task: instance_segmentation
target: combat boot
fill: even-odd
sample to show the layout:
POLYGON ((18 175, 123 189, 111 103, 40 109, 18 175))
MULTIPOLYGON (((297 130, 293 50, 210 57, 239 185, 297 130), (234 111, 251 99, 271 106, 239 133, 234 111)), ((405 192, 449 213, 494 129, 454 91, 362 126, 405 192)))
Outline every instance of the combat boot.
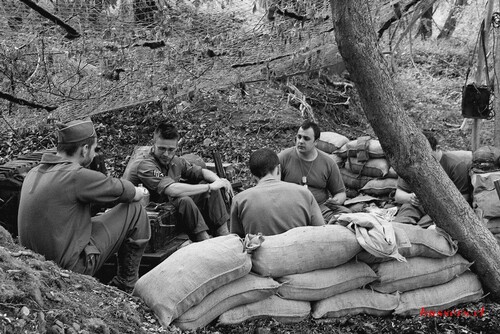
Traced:
POLYGON ((129 242, 125 241, 120 248, 118 252, 118 267, 116 276, 107 284, 113 286, 127 293, 132 293, 135 285, 139 277, 139 269, 142 257, 147 244, 142 245, 134 244, 134 242, 129 242))

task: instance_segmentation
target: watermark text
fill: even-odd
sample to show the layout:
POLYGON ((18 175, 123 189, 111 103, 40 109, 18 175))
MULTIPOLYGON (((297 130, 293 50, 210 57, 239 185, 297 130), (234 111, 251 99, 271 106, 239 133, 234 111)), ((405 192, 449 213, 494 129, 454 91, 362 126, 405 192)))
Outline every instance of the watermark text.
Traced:
POLYGON ((481 309, 477 310, 458 309, 448 310, 426 310, 423 306, 421 309, 419 315, 423 317, 483 317, 485 312, 484 305, 481 309))

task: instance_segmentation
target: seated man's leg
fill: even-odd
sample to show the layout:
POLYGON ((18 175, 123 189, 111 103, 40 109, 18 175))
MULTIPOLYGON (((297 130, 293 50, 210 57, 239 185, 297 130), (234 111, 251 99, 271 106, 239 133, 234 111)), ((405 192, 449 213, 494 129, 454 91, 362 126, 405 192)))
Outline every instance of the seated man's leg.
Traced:
POLYGON ((393 220, 395 222, 410 224, 417 225, 418 221, 426 214, 422 210, 415 206, 411 204, 407 203, 404 203, 399 209, 396 215, 393 220))
POLYGON ((423 228, 427 228, 430 226, 435 225, 435 224, 431 217, 427 214, 426 214, 418 221, 417 225, 421 226, 423 228))
POLYGON ((132 289, 137 281, 140 262, 143 254, 151 235, 150 226, 146 211, 142 207, 137 201, 136 203, 127 204, 123 203, 116 206, 102 215, 92 218, 92 226, 91 239, 89 243, 82 253, 80 260, 74 268, 75 271, 91 275, 95 274, 112 254, 118 252, 118 270, 117 275, 113 280, 114 284, 124 289, 132 289))
POLYGON ((195 241, 201 241, 209 238, 208 231, 209 229, 202 214, 199 209, 192 197, 185 196, 185 197, 174 198, 172 202, 177 209, 180 220, 180 226, 178 226, 181 231, 186 233, 195 239, 195 241))
POLYGON ((208 225, 212 231, 213 236, 220 236, 229 234, 228 221, 230 217, 228 212, 220 190, 211 191, 209 198, 204 194, 194 196, 194 200, 205 215, 208 225))

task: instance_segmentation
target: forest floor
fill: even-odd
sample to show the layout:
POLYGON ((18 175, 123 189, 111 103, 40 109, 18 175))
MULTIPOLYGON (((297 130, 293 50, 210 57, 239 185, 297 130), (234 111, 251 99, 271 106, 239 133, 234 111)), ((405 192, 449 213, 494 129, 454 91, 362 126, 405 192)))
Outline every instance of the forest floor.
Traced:
MULTIPOLYGON (((99 139, 99 147, 105 156, 108 170, 113 176, 121 176, 134 146, 150 144, 153 128, 159 121, 168 120, 174 122, 181 130, 183 140, 181 153, 195 153, 210 162, 212 150, 217 148, 223 161, 232 163, 236 170, 234 181, 241 181, 245 188, 251 186, 252 180, 245 164, 251 152, 259 147, 271 147, 277 151, 293 145, 293 140, 299 124, 305 117, 293 103, 287 104, 288 97, 286 89, 277 82, 247 85, 247 95, 243 96, 240 90, 231 88, 202 94, 167 111, 163 110, 161 103, 152 103, 135 108, 117 110, 93 116, 99 139)), ((162 328, 152 312, 141 300, 99 282, 93 278, 63 270, 39 255, 23 248, 7 233, 0 233, 0 333, 181 333, 176 327, 162 328)), ((398 95, 405 110, 420 129, 434 130, 444 149, 470 150, 471 129, 459 130, 463 119, 460 113, 461 90, 467 59, 445 48, 426 45, 422 50, 415 49, 411 55, 401 56, 394 79, 398 95)), ((500 333, 500 305, 486 297, 479 302, 456 306, 457 309, 473 311, 484 309, 482 316, 436 317, 417 316, 413 317, 390 316, 380 317, 361 315, 343 317, 332 321, 316 321, 311 318, 295 324, 281 324, 271 319, 251 320, 239 325, 221 326, 214 323, 196 332, 205 334, 226 333, 496 333, 500 333)), ((297 85, 306 96, 323 131, 333 131, 354 139, 362 135, 374 135, 360 108, 359 101, 354 91, 346 92, 351 98, 348 106, 341 104, 346 101, 338 91, 314 79, 303 78, 297 85)), ((53 127, 42 122, 46 115, 37 116, 18 114, 5 117, 16 133, 4 122, 0 125, 0 164, 14 158, 19 154, 53 147, 55 140, 53 127)), ((492 121, 485 121, 480 132, 483 145, 492 144, 492 121)), ((58 115, 62 120, 83 116, 76 110, 73 115, 58 115)))

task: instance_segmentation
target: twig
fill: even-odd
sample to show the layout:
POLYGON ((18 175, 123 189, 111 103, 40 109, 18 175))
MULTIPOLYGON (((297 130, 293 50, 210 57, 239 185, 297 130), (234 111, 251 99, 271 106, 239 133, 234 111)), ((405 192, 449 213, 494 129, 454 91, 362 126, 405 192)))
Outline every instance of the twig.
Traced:
POLYGON ((47 106, 41 105, 37 103, 28 101, 21 98, 14 97, 13 95, 3 92, 0 91, 0 98, 2 98, 9 101, 20 105, 24 105, 35 108, 41 108, 46 110, 50 112, 58 108, 57 106, 47 106))
POLYGON ((0 114, 2 118, 10 129, 13 131, 16 136, 18 135, 17 131, 12 127, 3 114, 0 114))
POLYGON ((74 39, 80 37, 80 33, 75 29, 66 23, 58 17, 49 12, 43 8, 34 3, 33 1, 29 0, 19 0, 22 2, 26 5, 34 10, 44 17, 52 21, 66 30, 67 33, 65 37, 69 39, 74 39))
POLYGON ((407 13, 411 7, 418 3, 421 0, 414 0, 405 6, 401 13, 401 9, 394 8, 395 14, 390 19, 386 21, 378 31, 378 38, 380 39, 385 31, 386 30, 391 26, 393 22, 398 21, 403 17, 403 13, 407 13))
POLYGON ((437 1, 435 0, 422 0, 416 7, 410 22, 407 27, 399 37, 399 38, 394 47, 394 51, 398 49, 400 43, 405 36, 405 35, 411 31, 411 29, 417 20, 437 1))
MULTIPOLYGON (((29 77, 24 83, 25 85, 29 84, 38 71, 39 70, 42 58, 40 55, 40 52, 37 52, 37 64, 34 71, 32 73, 29 77)), ((37 45, 37 49, 38 51, 38 47, 37 45)))
POLYGON ((195 74, 193 73, 188 69, 181 63, 180 64, 181 67, 195 79, 199 79, 201 77, 209 70, 213 67, 214 63, 213 61, 208 67, 199 74, 195 74))
POLYGON ((247 67, 250 66, 258 65, 281 59, 292 55, 292 53, 287 54, 283 55, 282 55, 271 58, 264 60, 252 62, 248 62, 244 63, 236 64, 231 65, 231 68, 247 67))
POLYGON ((314 115, 312 108, 306 101, 306 97, 297 87, 292 84, 288 84, 287 86, 295 92, 293 93, 289 93, 288 96, 287 104, 289 104, 290 100, 299 102, 300 103, 299 110, 300 110, 303 117, 304 117, 304 112, 307 112, 311 119, 315 122, 317 122, 314 115))

